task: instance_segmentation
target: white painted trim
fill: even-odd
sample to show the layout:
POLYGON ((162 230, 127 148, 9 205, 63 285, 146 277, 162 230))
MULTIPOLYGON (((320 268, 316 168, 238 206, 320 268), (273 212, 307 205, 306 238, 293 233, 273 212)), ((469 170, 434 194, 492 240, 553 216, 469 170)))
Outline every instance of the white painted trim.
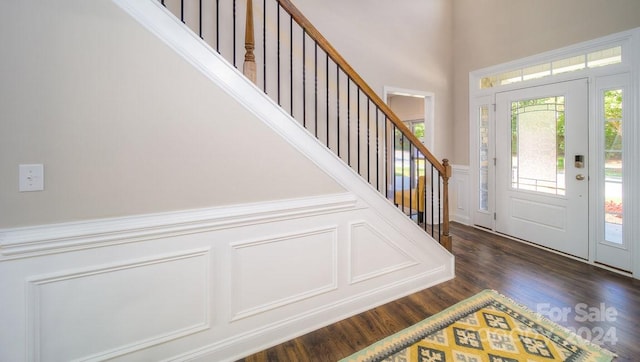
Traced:
MULTIPOLYGON (((628 122, 636 125, 640 114, 640 27, 607 36, 583 42, 559 49, 469 72, 469 125, 471 178, 469 201, 477 202, 476 194, 478 193, 477 174, 477 125, 474 108, 479 99, 495 99, 495 93, 584 78, 588 78, 590 85, 589 92, 594 95, 594 89, 595 80, 599 77, 625 73, 631 74, 632 90, 634 96, 631 112, 634 118, 628 122), (619 45, 623 45, 622 63, 601 67, 585 69, 537 79, 514 83, 507 85, 484 89, 479 89, 478 85, 481 78, 488 76, 547 62, 551 60, 562 59, 578 54, 586 54, 590 52, 619 45)), ((629 239, 636 241, 631 245, 632 253, 633 277, 640 279, 640 244, 638 236, 640 232, 640 224, 635 223, 630 230, 633 234, 629 239)), ((607 269, 608 268, 595 262, 596 228, 595 216, 591 215, 589 222, 589 258, 588 263, 607 269)), ((640 184, 640 168, 635 166, 637 164, 636 155, 640 154, 640 142, 633 142, 635 149, 631 154, 632 160, 627 160, 630 165, 629 170, 633 178, 633 184, 629 186, 635 190, 640 184)), ((631 215, 638 215, 640 208, 640 196, 637 192, 630 200, 631 205, 625 205, 625 209, 629 208, 631 215)), ((590 114, 590 126, 595 126, 597 121, 592 103, 589 110, 590 114)), ((640 140, 640 127, 635 127, 632 131, 631 137, 635 140, 640 140)), ((474 208, 471 220, 472 224, 478 224, 477 214, 474 208)), ((591 149, 589 158, 594 160, 595 150, 591 149)), ((492 117, 491 122, 495 123, 495 114, 490 112, 492 117)), ((593 145, 595 141, 592 137, 590 141, 593 145)), ((590 193, 594 194, 593 186, 590 193)), ((491 132, 492 138, 496 134, 491 132)), ((591 136, 595 134, 592 129, 591 136)))
MULTIPOLYGON (((299 230, 293 233, 280 234, 266 238, 259 238, 228 243, 231 249, 236 250, 253 247, 260 245, 274 244, 283 240, 303 238, 310 235, 316 235, 323 234, 330 235, 332 252, 331 265, 331 280, 328 284, 309 290, 261 305, 253 307, 249 309, 234 311, 229 320, 233 322, 270 311, 275 309, 281 307, 336 290, 338 289, 338 272, 339 268, 338 263, 338 225, 333 225, 329 227, 299 230)), ((236 273, 233 271, 240 271, 232 269, 232 278, 236 273)), ((231 264, 239 269, 241 265, 231 264)))
POLYGON ((446 274, 448 268, 454 268, 455 261, 451 258, 451 264, 442 266, 398 281, 390 285, 369 290, 356 296, 331 303, 318 308, 308 310, 304 314, 293 316, 285 321, 278 321, 265 325, 260 328, 244 334, 234 336, 173 357, 164 361, 234 361, 265 349, 271 346, 283 343, 295 337, 314 331, 317 325, 328 325, 342 320, 348 317, 372 309, 361 302, 372 298, 376 298, 376 305, 382 305, 398 299, 393 293, 397 290, 408 290, 402 295, 409 295, 424 290, 425 280, 431 287, 452 279, 448 277, 441 277, 434 280, 434 276, 446 274), (264 343, 261 339, 261 335, 282 335, 286 336, 264 343), (329 317, 323 319, 323 311, 333 311, 329 317), (351 309, 355 312, 346 312, 351 309), (307 326, 312 322, 312 327, 307 326))
MULTIPOLYGON (((28 361, 35 361, 47 360, 48 356, 41 356, 41 339, 40 310, 41 306, 39 302, 43 287, 71 280, 92 277, 165 263, 180 260, 203 258, 207 266, 207 272, 202 275, 206 280, 203 286, 204 305, 210 305, 211 291, 210 270, 211 248, 201 248, 201 249, 181 251, 164 255, 144 258, 124 263, 117 263, 106 265, 93 266, 89 268, 84 268, 33 277, 27 278, 27 299, 26 308, 29 312, 27 316, 27 341, 28 361)), ((195 323, 176 330, 167 331, 162 334, 136 341, 86 357, 82 360, 102 360, 114 358, 133 352, 182 338, 211 329, 211 318, 209 309, 205 308, 202 312, 202 320, 195 323)))
POLYGON ((364 220, 357 220, 349 223, 349 238, 349 261, 348 266, 349 284, 355 284, 388 274, 417 265, 420 263, 410 255, 404 252, 391 238, 380 231, 373 225, 364 220), (366 228, 381 241, 383 241, 391 248, 399 254, 406 257, 405 261, 395 265, 384 268, 358 276, 354 276, 353 256, 353 244, 355 240, 354 235, 354 228, 359 226, 366 228))
POLYGON ((459 165, 452 165, 452 175, 449 182, 450 196, 450 203, 449 207, 452 220, 465 225, 471 225, 471 220, 469 202, 471 198, 469 194, 470 187, 469 186, 469 166, 459 165))
POLYGON ((171 235, 182 235, 195 232, 209 231, 294 218, 304 217, 355 209, 358 201, 353 194, 344 193, 301 198, 208 208, 114 218, 6 229, 0 229, 0 260, 16 257, 23 257, 53 253, 164 237, 171 235))
POLYGON ((424 144, 433 154, 435 146, 434 144, 435 138, 435 93, 431 92, 422 91, 388 86, 384 86, 383 91, 383 98, 386 104, 388 104, 388 95, 397 95, 420 96, 424 98, 424 107, 425 137, 424 144))
MULTIPOLYGON (((3 275, 11 275, 8 283, 2 283, 0 292, 9 297, 8 304, 23 305, 26 315, 9 308, 0 315, 20 335, 25 346, 5 351, 15 356, 41 345, 38 318, 39 308, 48 304, 37 305, 38 287, 90 276, 107 276, 113 283, 121 270, 132 270, 192 256, 205 257, 208 266, 203 272, 202 295, 207 297, 210 324, 196 324, 135 340, 120 342, 104 350, 93 351, 87 358, 116 357, 128 353, 134 358, 148 356, 152 359, 161 356, 170 360, 192 359, 231 361, 382 304, 451 279, 455 268, 453 256, 424 236, 423 232, 392 223, 370 207, 361 207, 351 193, 199 210, 193 210, 27 228, 13 229, 10 234, 18 240, 22 234, 42 239, 50 232, 64 237, 45 240, 53 244, 38 245, 43 253, 32 250, 11 250, 20 253, 0 260, 3 275), (325 261, 333 276, 330 284, 320 284, 306 291, 288 294, 252 308, 240 310, 234 315, 232 304, 234 291, 231 251, 261 245, 273 245, 275 240, 303 238, 314 233, 327 233, 333 252, 325 261), (413 266, 402 264, 403 268, 383 269, 384 273, 372 275, 356 284, 349 283, 348 263, 350 232, 351 226, 359 223, 374 225, 377 233, 389 240, 404 254, 409 255, 417 261, 413 266), (94 238, 107 237, 101 245, 94 238), (73 246, 66 246, 65 242, 74 242, 73 246)), ((272 261, 268 250, 261 268, 267 268, 272 261)), ((255 265, 236 266, 251 270, 255 265)), ((146 275, 151 281, 156 279, 154 275, 146 275)), ((153 288, 163 288, 161 282, 153 288)))
POLYGON ((553 83, 570 79, 583 78, 588 74, 596 74, 600 75, 627 71, 632 67, 631 62, 634 55, 626 53, 623 49, 623 61, 619 64, 564 73, 557 75, 520 82, 510 84, 481 90, 477 86, 481 78, 494 74, 527 67, 547 62, 550 60, 563 59, 578 54, 583 54, 611 46, 626 44, 630 50, 633 46, 632 41, 635 35, 640 32, 640 28, 635 28, 630 30, 617 33, 538 54, 523 58, 480 69, 470 72, 470 80, 469 84, 471 96, 476 97, 485 94, 492 94, 498 91, 531 87, 535 85, 553 83))

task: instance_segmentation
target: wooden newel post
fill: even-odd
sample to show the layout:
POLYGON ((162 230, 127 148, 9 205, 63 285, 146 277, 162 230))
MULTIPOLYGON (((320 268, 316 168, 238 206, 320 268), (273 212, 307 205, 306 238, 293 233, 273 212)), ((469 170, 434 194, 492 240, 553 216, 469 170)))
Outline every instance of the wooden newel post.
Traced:
POLYGON ((443 159, 443 165, 445 169, 445 173, 442 175, 443 181, 443 226, 441 238, 440 242, 450 253, 452 250, 452 240, 449 231, 450 226, 449 223, 449 201, 448 182, 451 175, 451 167, 449 163, 448 159, 443 159))
POLYGON ((257 76, 256 73, 256 66, 254 50, 255 48, 254 32, 253 9, 252 0, 247 0, 246 13, 245 40, 245 50, 246 50, 244 63, 243 66, 243 71, 244 75, 254 83, 256 83, 257 76))

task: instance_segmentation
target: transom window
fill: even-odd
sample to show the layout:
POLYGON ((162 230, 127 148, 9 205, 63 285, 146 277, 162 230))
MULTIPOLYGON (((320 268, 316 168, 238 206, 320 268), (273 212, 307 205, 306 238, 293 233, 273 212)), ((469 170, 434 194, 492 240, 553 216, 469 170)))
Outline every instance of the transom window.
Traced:
POLYGON ((593 68, 622 63, 622 45, 614 47, 578 55, 532 66, 513 70, 488 76, 480 79, 479 89, 484 89, 540 78, 588 68, 593 68))

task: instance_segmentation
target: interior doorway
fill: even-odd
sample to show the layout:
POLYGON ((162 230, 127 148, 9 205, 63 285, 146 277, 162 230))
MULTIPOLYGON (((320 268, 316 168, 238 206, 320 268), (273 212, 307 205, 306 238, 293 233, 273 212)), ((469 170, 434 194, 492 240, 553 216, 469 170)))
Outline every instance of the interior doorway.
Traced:
MULTIPOLYGON (((434 134, 433 120, 434 116, 434 97, 433 93, 392 87, 384 87, 384 100, 391 109, 426 147, 433 152, 434 134)), ((416 172, 420 169, 420 160, 416 160, 416 155, 411 155, 408 145, 401 145, 403 138, 396 132, 394 144, 396 145, 393 157, 397 158, 393 164, 403 164, 403 160, 410 160, 416 163, 415 167, 401 167, 395 170, 391 177, 394 191, 409 189, 414 185, 417 185, 418 181, 416 172)))
MULTIPOLYGON (((422 198, 418 196, 431 186, 431 182, 434 178, 433 169, 428 170, 425 158, 415 147, 411 147, 402 134, 396 130, 394 135, 389 135, 391 144, 387 146, 394 151, 388 154, 390 164, 395 165, 388 175, 390 181, 386 195, 397 205, 404 205, 405 211, 409 216, 422 220, 426 217, 422 198)), ((391 109, 411 132, 417 138, 433 153, 434 143, 434 93, 391 87, 384 87, 384 100, 391 109)), ((429 201, 432 196, 426 196, 429 201)), ((433 222, 438 220, 434 217, 433 222)))
POLYGON ((384 86, 384 98, 385 102, 391 109, 413 132, 423 143, 429 150, 433 151, 434 143, 434 94, 429 92, 384 86))

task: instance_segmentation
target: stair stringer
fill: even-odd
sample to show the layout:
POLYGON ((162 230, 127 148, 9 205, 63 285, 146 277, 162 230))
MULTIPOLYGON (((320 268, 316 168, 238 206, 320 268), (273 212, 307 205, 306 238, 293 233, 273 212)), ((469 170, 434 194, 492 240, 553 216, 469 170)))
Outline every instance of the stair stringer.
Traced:
POLYGON ((454 257, 366 181, 232 66, 158 3, 152 0, 111 0, 233 98, 356 198, 353 216, 349 221, 349 243, 345 255, 338 255, 340 263, 348 266, 347 278, 338 281, 337 287, 349 290, 341 295, 341 299, 324 306, 313 306, 313 301, 307 301, 311 309, 305 315, 271 323, 268 328, 258 328, 241 332, 221 341, 214 341, 197 349, 177 355, 172 360, 200 359, 233 360, 303 334, 315 329, 390 301, 454 278, 454 257), (377 256, 383 258, 389 252, 397 253, 395 262, 372 265, 363 262, 363 240, 352 237, 359 231, 363 233, 382 249, 377 256))

